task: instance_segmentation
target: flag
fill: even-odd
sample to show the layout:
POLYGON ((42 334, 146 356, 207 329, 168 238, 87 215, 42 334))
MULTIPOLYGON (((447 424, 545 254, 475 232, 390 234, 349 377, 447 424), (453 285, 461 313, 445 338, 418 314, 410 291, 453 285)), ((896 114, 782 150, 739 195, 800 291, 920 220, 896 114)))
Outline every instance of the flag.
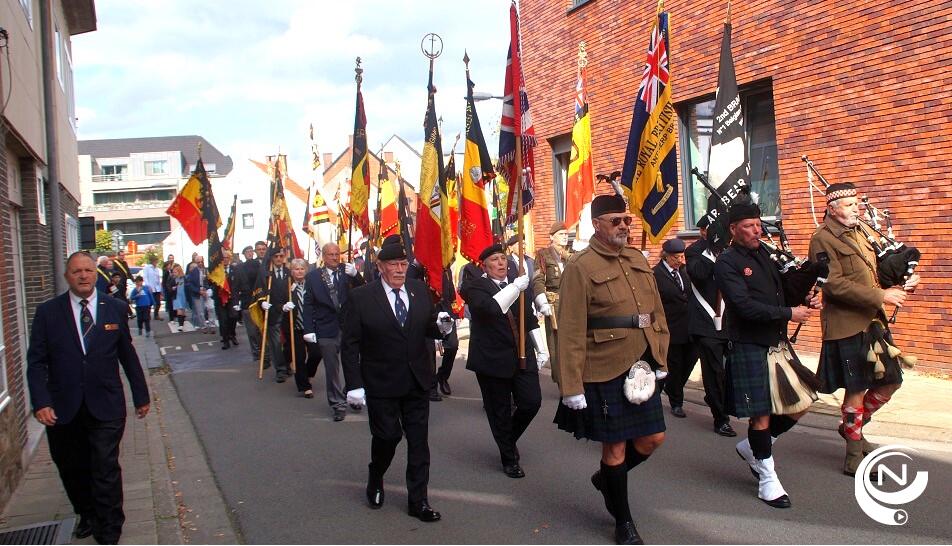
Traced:
POLYGON ((284 248, 289 258, 300 258, 304 256, 298 244, 284 194, 283 180, 286 175, 286 156, 278 155, 273 164, 273 170, 274 174, 271 191, 271 210, 267 240, 269 248, 284 248))
POLYGON ((360 86, 358 82, 352 152, 352 170, 350 203, 349 207, 353 214, 356 226, 366 235, 370 235, 369 206, 370 182, 369 163, 369 157, 366 132, 366 116, 360 86))
POLYGON ((314 140, 314 134, 313 123, 309 127, 309 135, 311 143, 312 159, 312 171, 317 171, 321 164, 320 160, 317 146, 314 140))
POLYGON ((414 249, 416 259, 422 266, 429 286, 436 298, 442 298, 443 292, 444 245, 441 224, 443 220, 443 212, 445 189, 445 176, 442 151, 442 146, 435 108, 435 88, 433 84, 433 72, 431 63, 428 85, 428 104, 425 117, 424 130, 424 143, 421 166, 420 188, 417 209, 414 249))
POLYGON ((455 167, 455 146, 446 167, 443 179, 444 186, 441 196, 441 212, 442 216, 441 227, 441 239, 443 266, 442 297, 445 306, 451 309, 457 317, 462 317, 463 303, 461 296, 456 292, 451 267, 455 259, 458 247, 459 227, 459 216, 458 179, 455 167))
POLYGON ((397 202, 397 196, 392 183, 389 179, 385 178, 379 181, 378 192, 380 192, 380 215, 378 219, 380 230, 379 237, 380 241, 390 235, 399 233, 400 222, 399 213, 397 202))
POLYGON ((222 240, 222 247, 233 252, 234 243, 237 201, 237 195, 234 193, 232 207, 222 240))
MULTIPOLYGON (((594 193, 594 176, 591 152, 591 130, 589 110, 585 88, 586 76, 585 60, 581 60, 579 68, 575 99, 575 115, 572 133, 572 143, 565 192, 565 205, 564 222, 566 229, 570 229, 577 225, 581 217, 583 209, 592 200, 594 193)), ((585 46, 580 43, 580 49, 585 46)))
POLYGON ((166 213, 177 220, 188 235, 193 244, 197 245, 207 239, 211 228, 216 230, 222 225, 214 200, 212 189, 200 157, 196 169, 168 208, 166 213), (210 202, 214 211, 214 226, 207 225, 211 217, 205 215, 211 211, 207 206, 210 202))
MULTIPOLYGON (((499 171, 504 177, 509 185, 515 189, 521 188, 523 212, 527 212, 532 208, 534 199, 534 157, 533 150, 536 144, 536 139, 530 113, 524 78, 521 68, 521 52, 518 15, 514 1, 510 8, 510 20, 511 40, 507 58, 506 78, 499 141, 499 171), (518 177, 515 158, 517 139, 521 139, 521 165, 524 176, 518 177)), ((506 209, 507 224, 515 222, 518 215, 517 207, 518 201, 516 191, 510 191, 506 209)))
POLYGON ((707 214, 709 222, 708 236, 713 248, 723 248, 727 243, 729 236, 725 213, 729 205, 740 200, 750 201, 750 169, 746 134, 731 50, 731 23, 725 22, 720 54, 717 91, 715 101, 708 172, 708 181, 727 202, 719 204, 713 196, 709 199, 709 210, 707 214))
POLYGON ((207 279, 218 288, 219 297, 229 297, 230 289, 224 269, 223 260, 223 245, 218 233, 218 229, 221 225, 220 215, 212 191, 211 185, 204 167, 203 161, 199 158, 196 165, 195 171, 192 176, 200 181, 202 200, 202 218, 207 230, 204 239, 208 239, 208 256, 207 279))
POLYGON ((473 98, 474 83, 469 79, 467 66, 466 138, 465 144, 463 172, 460 178, 459 195, 460 231, 460 249, 462 256, 475 263, 483 249, 493 244, 493 235, 486 195, 486 185, 492 182, 496 177, 481 129, 473 98))
POLYGON ((658 243, 678 220, 679 209, 676 149, 676 130, 677 118, 671 97, 672 93, 669 62, 669 36, 668 13, 659 9, 657 20, 652 29, 646 62, 637 94, 621 178, 621 183, 628 198, 630 210, 642 219, 642 228, 652 243, 658 243))
POLYGON ((411 263, 415 260, 415 254, 413 250, 413 238, 411 234, 413 231, 411 224, 409 201, 405 190, 406 184, 400 173, 399 162, 397 165, 396 175, 399 187, 398 202, 399 233, 404 246, 408 261, 411 263))
POLYGON ((310 213, 309 222, 309 227, 311 236, 316 238, 315 227, 323 223, 327 223, 332 221, 332 212, 320 190, 321 189, 314 185, 309 208, 310 213))

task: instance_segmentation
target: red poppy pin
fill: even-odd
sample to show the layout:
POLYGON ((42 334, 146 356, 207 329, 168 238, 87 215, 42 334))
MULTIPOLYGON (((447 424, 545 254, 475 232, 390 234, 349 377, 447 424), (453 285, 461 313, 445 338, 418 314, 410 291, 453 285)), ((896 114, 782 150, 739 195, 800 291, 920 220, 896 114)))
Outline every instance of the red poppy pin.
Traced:
POLYGON ((752 276, 752 269, 748 267, 744 268, 744 274, 747 278, 748 277, 752 276))

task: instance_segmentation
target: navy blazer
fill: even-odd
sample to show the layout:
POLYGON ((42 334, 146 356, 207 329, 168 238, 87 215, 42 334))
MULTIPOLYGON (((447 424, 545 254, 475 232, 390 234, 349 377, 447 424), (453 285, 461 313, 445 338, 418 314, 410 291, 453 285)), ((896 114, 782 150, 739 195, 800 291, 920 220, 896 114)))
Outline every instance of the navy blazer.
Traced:
MULTIPOLYGON (((494 297, 500 290, 497 284, 486 276, 480 276, 469 280, 464 298, 471 312, 470 326, 471 336, 466 368, 477 373, 499 378, 512 378, 520 371, 514 327, 517 327, 519 319, 519 301, 514 302, 507 313, 503 313, 494 297)), ((526 373, 537 374, 538 370, 533 341, 527 333, 539 327, 538 320, 532 310, 533 292, 531 286, 524 291, 525 321, 526 334, 525 339, 526 373)))
POLYGON ((189 296, 193 298, 200 297, 200 290, 208 287, 207 269, 206 268, 204 279, 201 279, 198 265, 186 273, 186 285, 189 296))
POLYGON ((365 388, 367 397, 402 397, 415 389, 430 390, 435 384, 433 364, 427 350, 427 344, 433 344, 427 338, 439 339, 443 337, 436 324, 437 313, 428 286, 421 281, 407 278, 405 285, 410 299, 407 323, 402 328, 395 317, 381 280, 377 280, 355 289, 344 309, 341 346, 341 359, 347 390, 365 388))
POLYGON ((364 279, 359 273, 354 277, 346 276, 345 266, 342 262, 337 269, 337 290, 339 307, 335 308, 330 295, 330 291, 322 275, 323 267, 312 270, 305 276, 305 296, 303 310, 304 334, 315 333, 318 338, 331 339, 336 339, 340 333, 341 311, 347 303, 351 289, 364 284, 364 279))
POLYGON ((34 412, 45 407, 53 407, 57 417, 57 425, 66 425, 74 419, 83 403, 94 418, 105 422, 126 417, 126 402, 119 371, 121 366, 130 385, 135 407, 142 407, 150 402, 149 392, 141 365, 133 345, 128 323, 128 308, 126 303, 99 292, 92 337, 87 345, 88 354, 84 354, 72 310, 68 292, 42 303, 36 310, 30 335, 27 376, 32 407, 34 412))

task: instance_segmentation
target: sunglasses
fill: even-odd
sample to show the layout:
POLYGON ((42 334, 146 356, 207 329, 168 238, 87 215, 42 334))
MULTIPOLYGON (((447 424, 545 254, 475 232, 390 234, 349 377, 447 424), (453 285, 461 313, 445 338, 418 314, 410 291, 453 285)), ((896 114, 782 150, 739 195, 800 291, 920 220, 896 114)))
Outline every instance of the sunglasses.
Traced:
POLYGON ((614 227, 618 227, 623 221, 626 226, 630 226, 633 221, 633 217, 629 216, 625 216, 621 217, 616 217, 609 219, 604 219, 602 220, 608 222, 614 227))

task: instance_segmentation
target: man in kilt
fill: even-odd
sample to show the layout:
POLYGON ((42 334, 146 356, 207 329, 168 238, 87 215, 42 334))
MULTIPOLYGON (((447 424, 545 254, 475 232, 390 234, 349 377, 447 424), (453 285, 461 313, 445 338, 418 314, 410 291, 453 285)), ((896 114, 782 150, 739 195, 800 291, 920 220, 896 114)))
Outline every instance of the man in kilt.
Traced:
POLYGON ((846 455, 843 473, 853 477, 864 455, 872 450, 862 434, 863 424, 868 423, 873 413, 889 401, 902 382, 902 370, 896 358, 881 358, 884 365, 882 376, 878 378, 867 356, 873 350, 874 330, 879 330, 887 343, 891 343, 891 337, 886 327, 884 304, 900 306, 904 303, 907 291, 915 288, 919 282, 918 274, 911 275, 903 286, 879 287, 876 254, 860 223, 856 188, 850 183, 837 183, 827 189, 827 214, 810 241, 810 259, 816 260, 825 253, 829 260, 829 275, 823 289, 825 304, 821 314, 822 344, 818 374, 821 380, 820 392, 832 393, 841 388, 846 392, 841 410, 843 417, 838 431, 846 441, 846 455))
MULTIPOLYGON (((767 353, 786 341, 788 321, 805 322, 813 312, 807 305, 787 306, 782 278, 778 269, 760 243, 762 232, 759 206, 752 203, 739 203, 731 206, 728 215, 732 244, 716 259, 714 277, 725 301, 729 344, 727 363, 728 412, 739 418, 749 417, 748 438, 737 444, 737 452, 748 464, 759 481, 758 497, 773 508, 788 508, 792 504, 777 476, 772 455, 772 443, 783 433, 791 428, 806 410, 787 415, 773 415, 767 353)), ((819 297, 815 295, 808 304, 819 307, 819 297)))
POLYGON ((630 403, 623 390, 627 372, 639 359, 648 362, 660 378, 667 374, 666 363, 669 334, 663 308, 652 269, 640 251, 626 247, 632 217, 627 214, 628 206, 622 197, 601 195, 590 204, 595 232, 587 248, 568 259, 562 276, 558 320, 561 333, 558 339, 560 370, 559 386, 562 397, 555 420, 558 426, 577 437, 602 442, 601 467, 590 479, 603 496, 606 507, 615 520, 615 539, 618 544, 642 544, 633 521, 628 502, 628 471, 646 460, 663 441, 665 426, 659 388, 645 401, 639 404, 630 403))

